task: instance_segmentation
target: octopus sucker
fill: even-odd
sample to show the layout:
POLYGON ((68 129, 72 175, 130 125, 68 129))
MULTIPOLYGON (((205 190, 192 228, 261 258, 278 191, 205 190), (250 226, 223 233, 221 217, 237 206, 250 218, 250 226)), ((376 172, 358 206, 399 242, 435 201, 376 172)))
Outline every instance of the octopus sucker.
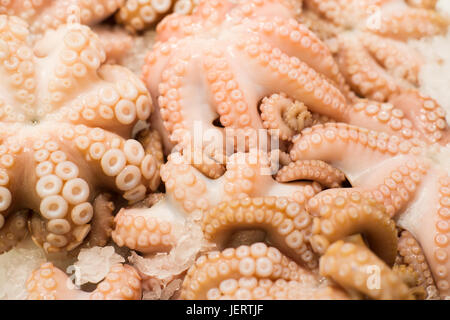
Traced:
POLYGON ((200 257, 188 271, 181 289, 181 299, 193 300, 230 298, 239 300, 272 298, 285 299, 307 299, 313 297, 321 297, 325 299, 347 299, 345 293, 333 285, 321 284, 317 275, 301 267, 285 256, 276 247, 270 247, 263 243, 256 243, 250 246, 241 246, 235 249, 229 248, 222 251, 214 251, 200 257))
POLYGON ((420 245, 410 232, 405 230, 401 232, 398 243, 398 258, 395 264, 404 265, 413 270, 417 279, 415 286, 423 289, 426 294, 426 298, 436 298, 438 292, 430 269, 422 249, 420 245))
POLYGON ((266 197, 264 198, 248 198, 220 204, 207 211, 202 219, 202 228, 206 239, 217 244, 220 250, 226 247, 233 231, 237 229, 251 229, 264 230, 266 233, 267 241, 278 248, 282 252, 298 263, 313 269, 317 267, 317 258, 309 245, 308 240, 311 234, 312 220, 307 211, 298 204, 285 198, 266 197))
POLYGON ((136 270, 132 266, 119 264, 112 266, 106 278, 101 282, 93 292, 89 293, 76 288, 72 283, 70 279, 64 272, 57 268, 51 263, 43 263, 41 267, 33 272, 27 281, 26 285, 29 300, 140 300, 142 292, 141 283, 141 279, 136 270))
POLYGON ((311 180, 320 183, 322 186, 330 188, 339 188, 346 179, 344 173, 324 162, 319 160, 299 160, 294 162, 293 162, 279 170, 276 176, 277 181, 282 182, 287 182, 297 180, 311 180))
POLYGON ((408 287, 396 273, 370 250, 365 246, 342 240, 332 243, 320 260, 320 271, 321 275, 330 277, 343 287, 359 291, 374 299, 391 300, 412 300, 413 297, 408 287))
POLYGON ((356 234, 363 234, 368 242, 370 247, 387 265, 392 266, 395 261, 397 249, 397 235, 395 223, 387 214, 383 205, 379 203, 367 192, 362 192, 356 189, 330 189, 319 194, 309 201, 306 209, 312 216, 317 217, 312 231, 311 243, 314 249, 320 253, 324 253, 328 246, 340 239, 356 234))
POLYGON ((4 218, 9 220, 9 215, 22 209, 30 209, 35 212, 29 225, 33 239, 48 252, 69 251, 80 245, 91 229, 90 223, 94 213, 92 203, 100 188, 117 192, 130 202, 142 200, 150 187, 148 181, 158 175, 159 168, 153 156, 146 154, 143 145, 131 138, 133 126, 140 120, 147 120, 152 110, 151 100, 144 85, 129 71, 120 66, 104 65, 105 55, 98 39, 88 27, 76 24, 63 25, 48 33, 31 48, 26 42, 27 24, 16 17, 0 16, 3 23, 0 36, 8 49, 1 58, 4 62, 17 61, 11 67, 6 63, 6 71, 27 89, 10 88, 8 83, 2 93, 2 154, 0 162, 1 174, 1 211, 4 218))

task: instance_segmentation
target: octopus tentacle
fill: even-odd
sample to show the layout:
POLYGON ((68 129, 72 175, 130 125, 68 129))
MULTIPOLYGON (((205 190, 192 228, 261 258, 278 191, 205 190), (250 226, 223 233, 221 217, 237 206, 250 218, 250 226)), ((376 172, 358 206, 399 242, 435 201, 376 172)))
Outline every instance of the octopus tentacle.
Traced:
POLYGON ((161 181, 160 176, 160 169, 164 161, 164 157, 162 143, 160 135, 158 131, 154 129, 146 129, 141 131, 137 133, 136 139, 143 145, 145 154, 146 155, 143 160, 149 171, 146 178, 149 179, 149 189, 153 192, 157 190, 159 186, 161 181))
MULTIPOLYGON (((189 269, 182 285, 181 299, 216 299, 222 296, 231 296, 239 299, 260 298, 276 292, 282 296, 279 287, 281 283, 276 284, 277 280, 291 281, 297 294, 301 295, 302 288, 321 289, 316 275, 300 267, 294 262, 282 254, 276 248, 268 246, 262 243, 256 243, 251 246, 242 246, 236 249, 226 249, 221 252, 211 252, 197 259, 196 264, 189 269), (275 285, 261 290, 257 285, 262 280, 264 285, 275 285), (238 290, 239 285, 245 288, 238 290)), ((345 297, 344 293, 338 294, 339 290, 334 287, 335 292, 330 292, 330 296, 345 297)), ((332 290, 331 285, 327 288, 332 290)), ((285 292, 284 297, 288 297, 285 292)))
MULTIPOLYGON (((121 209, 114 219, 116 226, 112 233, 112 237, 115 243, 120 246, 125 246, 130 249, 138 251, 147 254, 157 252, 168 252, 176 243, 176 229, 182 226, 175 220, 171 220, 167 218, 159 218, 156 216, 145 215, 141 214, 141 210, 131 209, 121 209)), ((158 209, 154 206, 153 213, 158 209)))
POLYGON ((25 238, 28 233, 27 224, 29 216, 29 212, 26 210, 22 210, 10 215, 5 221, 4 217, 0 215, 0 219, 2 227, 0 229, 0 254, 10 250, 12 248, 19 242, 25 238))
POLYGON ((217 300, 281 300, 345 300, 349 299, 348 295, 334 286, 327 286, 316 288, 317 283, 305 281, 288 281, 281 279, 275 281, 268 279, 260 279, 245 277, 238 280, 232 279, 225 279, 221 281, 217 288, 211 289, 208 293, 208 299, 217 300))
POLYGON ((311 234, 312 220, 308 213, 299 204, 289 201, 284 198, 267 197, 263 198, 248 198, 224 203, 212 208, 205 213, 202 220, 202 228, 206 239, 217 244, 220 250, 227 246, 227 242, 235 229, 256 229, 266 231, 267 241, 274 245, 282 252, 297 262, 307 266, 308 268, 312 269, 316 268, 318 264, 317 258, 309 246, 308 241, 311 234))
POLYGON ((368 295, 369 297, 377 299, 413 299, 408 287, 397 274, 367 248, 363 245, 338 240, 330 246, 320 260, 320 274, 330 277, 342 286, 346 288, 355 289, 368 295))
POLYGON ((235 147, 235 151, 245 151, 260 145, 255 132, 263 128, 265 120, 259 118, 258 105, 263 98, 283 92, 289 97, 305 104, 313 111, 331 117, 339 118, 347 103, 344 81, 327 47, 305 27, 297 23, 289 9, 291 5, 278 1, 252 1, 234 2, 229 0, 218 2, 203 1, 192 15, 174 15, 163 20, 157 28, 159 42, 148 56, 144 72, 144 78, 151 93, 161 97, 156 101, 161 113, 155 113, 156 122, 163 124, 172 143, 177 144, 187 136, 193 137, 193 122, 200 120, 194 117, 193 106, 201 106, 202 111, 201 124, 206 127, 208 134, 216 136, 222 143, 225 134, 231 133, 248 139, 244 150, 235 147), (223 30, 219 38, 213 37, 207 31, 216 28, 223 30), (218 128, 213 125, 218 118, 223 128, 218 128), (243 76, 241 61, 245 62, 245 76, 243 76), (201 94, 192 94, 201 85, 201 94))
POLYGON ((33 272, 27 281, 26 285, 28 293, 28 300, 124 300, 137 300, 141 298, 141 279, 135 269, 128 265, 122 265, 120 264, 112 266, 107 276, 97 287, 93 292, 89 293, 76 289, 67 275, 51 263, 45 263, 38 269, 33 272))
POLYGON ((236 54, 240 54, 244 60, 249 61, 249 68, 254 68, 260 76, 253 79, 257 84, 261 79, 265 79, 272 84, 272 89, 276 92, 283 92, 292 98, 303 102, 310 107, 311 111, 317 112, 334 118, 339 120, 346 107, 346 99, 342 94, 335 86, 301 60, 295 58, 291 58, 279 50, 274 49, 267 44, 263 44, 260 39, 250 39, 238 45, 236 54))
POLYGON ((261 118, 263 121, 263 126, 267 129, 278 129, 279 133, 278 134, 281 140, 289 141, 292 140, 293 136, 305 128, 310 126, 313 123, 311 114, 303 103, 289 99, 285 94, 275 94, 268 97, 264 98, 260 106, 261 114, 261 118))
POLYGON ((344 76, 353 90, 359 94, 374 100, 385 102, 391 95, 399 90, 398 81, 378 64, 372 57, 358 38, 351 34, 341 34, 338 38, 338 44, 339 48, 337 56, 337 61, 344 76))
POLYGON ((284 167, 277 173, 276 178, 278 182, 287 182, 297 180, 311 180, 316 181, 325 187, 332 188, 339 188, 346 179, 344 173, 322 161, 318 160, 300 160, 298 161, 292 162, 288 165, 284 167))
POLYGON ((400 263, 404 263, 414 271, 417 277, 417 281, 416 286, 424 289, 428 298, 434 297, 437 293, 437 289, 435 285, 434 280, 424 254, 420 245, 417 241, 411 234, 411 233, 405 230, 401 234, 399 238, 398 245, 398 252, 400 259, 400 263))
POLYGON ((126 31, 118 27, 97 26, 92 29, 96 33, 100 40, 103 48, 104 48, 108 63, 119 63, 122 59, 131 49, 133 45, 133 37, 129 35, 126 31))
POLYGON ((70 122, 74 124, 83 124, 92 127, 98 127, 110 131, 115 132, 123 136, 130 135, 131 131, 138 120, 144 120, 148 118, 152 111, 152 102, 144 86, 139 82, 135 78, 130 71, 123 69, 119 69, 108 65, 101 68, 98 73, 102 78, 108 82, 104 86, 80 96, 69 104, 68 108, 61 108, 62 116, 67 115, 70 122))
POLYGON ((403 79, 414 85, 418 85, 418 73, 423 62, 421 57, 416 52, 412 52, 404 43, 382 37, 368 33, 363 33, 358 38, 374 59, 386 69, 393 76, 398 79, 403 79))
POLYGON ((381 8, 381 22, 379 27, 368 26, 368 29, 378 34, 385 36, 402 40, 410 38, 419 38, 436 35, 445 32, 448 25, 447 21, 435 11, 404 6, 403 10, 399 11, 394 2, 392 6, 387 5, 387 6, 381 8))
POLYGON ((433 143, 438 142, 445 144, 449 141, 450 132, 446 119, 445 121, 446 112, 433 98, 422 95, 418 90, 410 89, 412 90, 405 90, 396 94, 390 98, 390 102, 397 108, 403 111, 407 117, 411 120, 412 125, 429 141, 433 143))
POLYGON ((368 129, 387 133, 391 135, 396 135, 406 140, 423 138, 424 136, 414 127, 412 122, 401 109, 397 108, 391 103, 383 103, 376 101, 362 99, 352 105, 348 113, 348 123, 359 126, 362 125, 368 129))
POLYGON ((368 15, 370 15, 376 7, 380 6, 386 0, 363 0, 365 1, 355 0, 344 1, 336 0, 304 0, 306 7, 338 25, 346 27, 352 27, 366 19, 368 15))
POLYGON ((397 223, 402 228, 409 231, 420 244, 424 253, 440 296, 442 298, 449 297, 449 284, 450 282, 448 270, 450 270, 450 259, 448 258, 449 244, 448 214, 450 206, 448 199, 450 180, 447 170, 434 167, 430 171, 422 180, 421 186, 418 188, 417 195, 411 202, 411 204, 399 218, 397 223))
POLYGON ((397 249, 397 235, 394 222, 386 213, 383 205, 379 204, 368 192, 362 192, 357 189, 330 189, 319 194, 313 198, 308 202, 307 209, 312 215, 317 217, 313 230, 313 236, 311 240, 314 249, 323 254, 330 244, 345 237, 360 233, 364 234, 373 251, 390 266, 394 265, 397 249))
POLYGON ((42 35, 49 29, 56 29, 61 25, 67 23, 70 17, 74 15, 80 19, 80 23, 87 25, 93 25, 99 22, 115 12, 122 4, 124 0, 114 0, 110 1, 100 0, 82 1, 78 0, 62 1, 43 1, 9 0, 3 2, 0 6, 0 14, 16 15, 29 23, 31 32, 38 35, 42 35))
POLYGON ((115 208, 114 204, 111 200, 111 195, 106 193, 102 193, 95 198, 93 205, 93 217, 91 225, 91 229, 87 239, 87 245, 91 247, 98 246, 105 246, 109 240, 114 226, 114 219, 113 212, 115 208))
POLYGON ((417 38, 434 35, 445 32, 446 26, 446 20, 433 10, 411 7, 407 5, 414 1, 392 0, 366 0, 362 1, 356 0, 347 1, 333 0, 306 0, 305 2, 308 7, 338 25, 348 28, 356 28, 368 30, 386 36, 403 40, 407 38, 417 38))
POLYGON ((343 93, 348 94, 348 89, 345 85, 344 77, 340 74, 339 69, 326 45, 312 32, 305 26, 292 19, 285 21, 281 19, 277 20, 273 23, 266 18, 258 18, 255 26, 253 23, 250 28, 257 29, 259 34, 262 34, 262 39, 268 41, 273 47, 277 47, 286 54, 293 57, 297 57, 299 60, 303 61, 319 73, 324 75, 333 81, 343 93))
POLYGON ((166 15, 172 12, 185 15, 192 12, 198 4, 199 0, 161 0, 157 1, 145 0, 126 0, 123 6, 121 6, 115 17, 117 22, 124 25, 129 31, 136 32, 146 29, 154 25, 166 15))
POLYGON ((415 154, 420 154, 421 149, 408 140, 403 140, 397 136, 393 136, 341 123, 335 124, 330 123, 323 125, 318 125, 303 130, 302 134, 294 139, 294 145, 291 150, 290 154, 292 161, 303 160, 309 160, 320 159, 339 169, 345 173, 350 182, 354 186, 360 186, 358 180, 364 180, 365 170, 370 167, 374 167, 381 162, 391 159, 401 162, 401 159, 405 159, 415 154), (337 148, 342 151, 340 155, 333 151, 337 148), (358 154, 358 159, 352 158, 351 154, 358 154), (349 155, 344 158, 341 157, 342 154, 349 155))
POLYGON ((410 292, 415 300, 424 300, 427 294, 423 287, 418 286, 418 276, 412 267, 403 264, 399 265, 400 264, 395 264, 392 269, 393 272, 399 276, 406 285, 410 288, 410 292))
POLYGON ((100 188, 120 192, 127 201, 134 202, 144 199, 149 181, 158 169, 150 167, 153 160, 151 155, 147 155, 139 142, 130 138, 132 129, 138 120, 146 120, 152 111, 149 96, 144 85, 130 72, 118 66, 102 66, 105 56, 99 40, 89 28, 75 23, 51 30, 31 49, 25 40, 28 34, 26 23, 15 17, 0 16, 2 31, 0 35, 2 46, 2 72, 10 70, 15 89, 9 90, 7 83, 2 91, 1 139, 0 172, 0 209, 3 219, 22 209, 29 209, 35 212, 28 226, 31 230, 32 238, 48 252, 65 250, 69 251, 80 245, 89 232, 93 213, 92 203, 100 188), (105 110, 109 111, 107 116, 98 116, 105 110), (17 88, 20 83, 25 89, 17 88))

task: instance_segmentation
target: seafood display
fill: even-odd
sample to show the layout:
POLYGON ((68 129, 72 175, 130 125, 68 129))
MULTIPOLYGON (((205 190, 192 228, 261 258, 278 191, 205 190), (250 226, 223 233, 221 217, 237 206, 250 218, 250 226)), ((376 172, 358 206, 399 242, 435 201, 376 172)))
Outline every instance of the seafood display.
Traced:
POLYGON ((429 45, 450 47, 450 7, 441 0, 107 0, 0 1, 0 230, 0 299, 113 300, 203 299, 214 300, 355 300, 368 299, 399 300, 450 299, 450 135, 445 75, 426 76, 435 64, 450 70, 450 54, 427 52, 429 45))

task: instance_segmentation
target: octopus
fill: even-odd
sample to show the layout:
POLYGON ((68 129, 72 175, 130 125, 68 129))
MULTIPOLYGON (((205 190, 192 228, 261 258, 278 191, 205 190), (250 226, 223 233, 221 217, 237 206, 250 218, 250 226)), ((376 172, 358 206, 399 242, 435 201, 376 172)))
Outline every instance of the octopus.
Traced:
POLYGON ((111 27, 99 24, 117 11, 123 4, 125 0, 94 0, 90 1, 74 0, 60 0, 56 1, 46 0, 41 1, 23 0, 7 0, 0 3, 0 14, 13 15, 21 18, 29 24, 28 28, 32 38, 38 40, 49 30, 55 30, 60 26, 70 22, 77 22, 92 27, 93 31, 98 35, 108 58, 108 62, 112 63, 120 61, 131 49, 133 42, 133 38, 124 30, 118 27, 111 27))
MULTIPOLYGON (((355 92, 361 96, 378 101, 385 102, 407 90, 418 86, 418 75, 423 62, 422 57, 404 43, 409 39, 416 39, 445 33, 450 22, 435 11, 436 1, 384 0, 347 1, 337 0, 324 1, 319 0, 304 0, 306 7, 320 17, 320 23, 315 23, 315 30, 329 38, 334 38, 332 42, 336 56, 336 60, 345 78, 355 92)), ((311 21, 308 15, 305 19, 311 21)))
MULTIPOLYGON (((128 70, 120 66, 104 64, 105 54, 98 39, 88 27, 75 23, 61 26, 45 35, 33 48, 27 43, 28 25, 18 17, 0 15, 0 53, 2 79, 0 105, 0 177, 0 251, 4 252, 12 247, 26 235, 27 228, 31 233, 33 240, 47 252, 70 251, 79 246, 91 231, 91 222, 95 220, 93 204, 95 198, 105 190, 121 194, 126 201, 133 203, 143 199, 148 191, 155 190, 159 184, 159 157, 149 140, 143 144, 132 138, 133 127, 140 120, 146 121, 152 111, 152 101, 143 83, 128 70)), ((108 211, 99 210, 99 225, 108 225, 108 211)))
MULTIPOLYGON (((236 151, 243 152, 256 147, 264 148, 258 133, 259 129, 274 131, 273 136, 288 140, 308 122, 308 112, 340 120, 347 107, 347 95, 352 96, 327 46, 306 27, 295 20, 294 3, 289 1, 203 1, 191 15, 173 14, 162 20, 157 27, 157 42, 147 57, 143 72, 143 78, 154 99, 155 111, 152 121, 153 126, 163 133, 166 149, 170 150, 174 145, 190 153, 198 133, 202 139, 195 151, 203 148, 205 155, 221 163, 222 154, 229 156, 236 151), (285 107, 284 98, 295 100, 294 107, 285 107), (240 144, 234 140, 241 137, 248 139, 240 144), (201 110, 200 117, 196 110, 201 110)), ((271 140, 268 147, 269 151, 275 149, 271 140)))

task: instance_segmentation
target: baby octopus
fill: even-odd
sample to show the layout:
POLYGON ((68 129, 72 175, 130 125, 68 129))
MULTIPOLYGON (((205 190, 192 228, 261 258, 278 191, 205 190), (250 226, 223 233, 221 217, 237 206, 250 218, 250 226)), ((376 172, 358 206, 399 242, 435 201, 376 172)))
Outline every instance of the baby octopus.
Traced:
MULTIPOLYGON (((365 97, 379 101, 384 102, 401 93, 405 89, 415 88, 418 84, 418 74, 423 63, 422 57, 403 42, 409 39, 416 39, 443 33, 447 30, 450 23, 433 9, 437 1, 381 0, 324 0, 304 0, 306 6, 337 27, 334 35, 329 31, 333 27, 324 27, 325 31, 318 33, 323 34, 328 33, 327 37, 337 37, 336 60, 347 81, 355 92, 365 97)), ((325 20, 322 25, 327 25, 325 20)))
MULTIPOLYGON (((398 236, 392 218, 398 226, 408 231, 417 242, 409 240, 401 242, 401 256, 412 256, 406 252, 407 246, 414 247, 415 254, 419 254, 418 248, 422 247, 426 260, 420 263, 428 263, 429 267, 419 266, 412 258, 408 258, 410 264, 427 285, 431 287, 429 269, 442 299, 450 295, 449 260, 449 243, 448 214, 450 206, 449 201, 449 179, 448 164, 439 162, 439 156, 445 152, 445 147, 435 146, 435 151, 428 150, 423 147, 401 137, 341 123, 334 124, 330 123, 305 129, 296 137, 290 154, 292 161, 321 160, 342 171, 346 176, 353 188, 325 190, 308 201, 306 210, 314 216, 316 222, 310 241, 314 250, 324 255, 321 259, 320 266, 323 274, 329 276, 345 287, 360 288, 361 283, 353 272, 349 273, 341 270, 351 266, 351 259, 343 257, 339 252, 345 245, 337 243, 354 234, 363 234, 373 252, 388 266, 392 266, 396 258, 398 236)), ((375 297, 379 297, 380 292, 366 293, 375 297)))
MULTIPOLYGON (((143 72, 143 78, 154 99, 155 111, 153 122, 162 132, 166 132, 165 143, 186 144, 187 137, 194 137, 195 125, 198 121, 204 130, 222 144, 224 130, 233 135, 249 136, 260 128, 279 129, 271 127, 270 110, 266 108, 263 115, 259 115, 259 101, 274 94, 281 94, 301 102, 311 111, 340 120, 347 105, 346 95, 351 95, 328 48, 309 30, 294 19, 293 3, 289 1, 262 0, 226 1, 202 1, 192 15, 172 14, 157 25, 157 43, 147 57, 143 72)), ((286 111, 288 119, 303 117, 302 109, 286 111)), ((217 153, 223 152, 215 145, 217 153)), ((203 144, 211 141, 205 138, 203 144)))
POLYGON ((69 251, 80 245, 90 230, 94 212, 92 202, 104 189, 122 194, 125 199, 132 203, 143 199, 148 190, 154 190, 158 184, 160 157, 152 153, 155 149, 149 145, 144 146, 130 137, 134 126, 138 120, 147 120, 152 110, 152 103, 144 84, 129 71, 119 66, 103 65, 105 54, 97 38, 88 27, 77 24, 62 25, 56 30, 48 34, 32 48, 27 43, 28 30, 27 24, 17 17, 2 16, 0 18, 0 72, 3 80, 0 89, 0 227, 1 239, 5 236, 10 240, 0 243, 0 251, 5 252, 25 235, 27 216, 22 209, 31 209, 34 213, 28 225, 34 240, 48 252, 69 251))

